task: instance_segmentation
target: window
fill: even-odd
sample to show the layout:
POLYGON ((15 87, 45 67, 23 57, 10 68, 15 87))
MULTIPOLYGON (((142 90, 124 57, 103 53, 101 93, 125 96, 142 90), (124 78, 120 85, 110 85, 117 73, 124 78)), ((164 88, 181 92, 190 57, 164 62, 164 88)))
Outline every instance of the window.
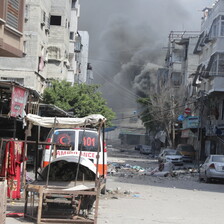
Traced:
POLYGON ((211 27, 209 34, 210 39, 211 38, 215 38, 220 36, 224 36, 224 16, 222 15, 220 16, 219 16, 215 19, 214 20, 211 27))
POLYGON ((52 25, 61 26, 61 16, 54 16, 52 15, 50 19, 50 25, 52 25))
POLYGON ((217 54, 216 56, 215 54, 214 59, 212 63, 211 68, 209 72, 210 77, 211 76, 213 76, 217 75, 217 54))
POLYGON ((72 0, 72 6, 70 7, 75 8, 77 0, 72 0))
POLYGON ((22 85, 24 85, 24 78, 12 78, 14 77, 9 78, 5 77, 1 77, 1 80, 7 80, 16 82, 22 85))
POLYGON ((221 54, 216 54, 214 57, 214 59, 212 63, 211 68, 209 72, 209 75, 212 76, 224 76, 224 54, 223 54, 219 53, 221 54))
POLYGON ((224 120, 224 99, 222 102, 222 120, 224 120))
POLYGON ((97 132, 84 131, 80 131, 79 133, 79 137, 78 150, 81 151, 81 150, 84 151, 88 151, 97 152, 98 148, 98 137, 97 132))
POLYGON ((220 36, 224 36, 224 16, 221 16, 221 23, 220 32, 220 36))
POLYGON ((224 21, 221 21, 221 25, 220 36, 224 36, 224 21))
POLYGON ((217 162, 224 163, 224 156, 222 155, 214 155, 216 156, 212 156, 212 162, 217 162))
POLYGON ((27 41, 23 41, 23 53, 26 54, 27 54, 27 41))
POLYGON ((181 63, 183 60, 183 50, 181 49, 174 49, 172 55, 172 62, 175 63, 181 63))
POLYGON ((24 16, 26 22, 29 18, 29 5, 26 5, 25 8, 25 15, 24 16))
POLYGON ((19 11, 20 6, 19 2, 20 4, 19 0, 8 0, 7 10, 6 21, 8 25, 18 30, 19 11))
POLYGON ((171 78, 171 79, 173 86, 177 86, 176 87, 180 86, 182 82, 181 73, 179 72, 173 72, 171 78))
POLYGON ((75 132, 73 131, 55 131, 53 138, 53 142, 57 144, 58 144, 57 149, 58 150, 74 150, 75 138, 75 132))
POLYGON ((74 40, 74 32, 70 32, 70 40, 74 40))

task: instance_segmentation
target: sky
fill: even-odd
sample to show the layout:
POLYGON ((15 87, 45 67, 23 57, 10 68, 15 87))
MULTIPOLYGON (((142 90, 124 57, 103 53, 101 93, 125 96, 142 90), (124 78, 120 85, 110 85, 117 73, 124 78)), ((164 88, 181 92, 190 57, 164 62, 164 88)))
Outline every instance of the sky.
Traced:
POLYGON ((201 16, 203 15, 202 10, 206 7, 211 7, 215 0, 80 0, 80 7, 79 30, 85 30, 89 32, 90 39, 89 60, 93 67, 94 75, 94 83, 101 83, 101 90, 104 96, 108 101, 109 106, 116 111, 120 108, 134 108, 136 105, 136 97, 147 94, 148 83, 153 83, 152 77, 157 68, 163 66, 165 50, 167 46, 169 31, 200 31, 201 16))

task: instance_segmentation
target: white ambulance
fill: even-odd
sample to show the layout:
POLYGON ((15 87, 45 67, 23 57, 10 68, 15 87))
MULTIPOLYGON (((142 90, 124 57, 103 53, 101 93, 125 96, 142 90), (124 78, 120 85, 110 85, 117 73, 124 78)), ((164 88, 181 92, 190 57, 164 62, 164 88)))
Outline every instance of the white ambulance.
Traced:
POLYGON ((98 130, 92 129, 75 128, 73 129, 60 129, 52 130, 49 134, 48 139, 47 137, 47 142, 51 143, 53 142, 56 148, 56 154, 54 157, 54 150, 50 150, 51 145, 46 145, 43 152, 43 161, 42 165, 44 169, 49 163, 49 162, 55 158, 62 158, 70 156, 80 156, 89 159, 96 167, 98 162, 98 168, 97 170, 100 176, 105 176, 107 172, 107 150, 106 145, 103 141, 103 135, 98 133, 98 130), (98 149, 99 151, 99 158, 97 162, 97 159, 98 149), (51 160, 50 159, 50 152, 51 154, 51 160))
POLYGON ((84 163, 80 165, 88 167, 98 176, 105 178, 107 173, 107 152, 106 145, 104 139, 104 134, 103 129, 106 119, 106 118, 99 114, 95 114, 80 118, 41 117, 33 114, 27 114, 26 119, 28 125, 36 125, 48 128, 52 128, 52 130, 49 134, 47 141, 49 144, 45 145, 43 150, 42 167, 44 170, 51 163, 55 161, 60 161, 60 159, 68 162, 69 163, 84 163))

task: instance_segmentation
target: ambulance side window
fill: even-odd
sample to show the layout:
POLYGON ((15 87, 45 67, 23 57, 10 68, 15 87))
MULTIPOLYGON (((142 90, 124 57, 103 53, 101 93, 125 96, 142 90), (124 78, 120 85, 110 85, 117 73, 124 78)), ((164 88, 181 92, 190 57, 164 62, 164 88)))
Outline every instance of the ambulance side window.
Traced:
POLYGON ((81 151, 81 150, 84 151, 88 151, 97 152, 98 150, 98 136, 97 132, 84 131, 80 131, 79 134, 79 139, 78 150, 81 151))
POLYGON ((55 131, 53 138, 53 142, 58 144, 57 145, 57 147, 56 145, 57 150, 74 150, 75 138, 75 132, 73 131, 69 131, 65 130, 67 131, 55 131))

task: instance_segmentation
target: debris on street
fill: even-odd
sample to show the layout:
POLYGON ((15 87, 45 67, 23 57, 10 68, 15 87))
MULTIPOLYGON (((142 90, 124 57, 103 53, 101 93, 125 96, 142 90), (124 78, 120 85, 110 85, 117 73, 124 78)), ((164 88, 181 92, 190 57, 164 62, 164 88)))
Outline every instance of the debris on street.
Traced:
POLYGON ((129 164, 110 162, 108 168, 108 175, 113 176, 117 176, 127 178, 132 178, 141 176, 146 175, 144 176, 161 177, 171 177, 182 178, 186 179, 191 177, 192 176, 197 175, 198 172, 197 169, 193 168, 180 167, 180 168, 175 167, 171 162, 161 163, 160 165, 159 163, 157 167, 152 167, 144 168, 138 165, 133 166, 129 164))

